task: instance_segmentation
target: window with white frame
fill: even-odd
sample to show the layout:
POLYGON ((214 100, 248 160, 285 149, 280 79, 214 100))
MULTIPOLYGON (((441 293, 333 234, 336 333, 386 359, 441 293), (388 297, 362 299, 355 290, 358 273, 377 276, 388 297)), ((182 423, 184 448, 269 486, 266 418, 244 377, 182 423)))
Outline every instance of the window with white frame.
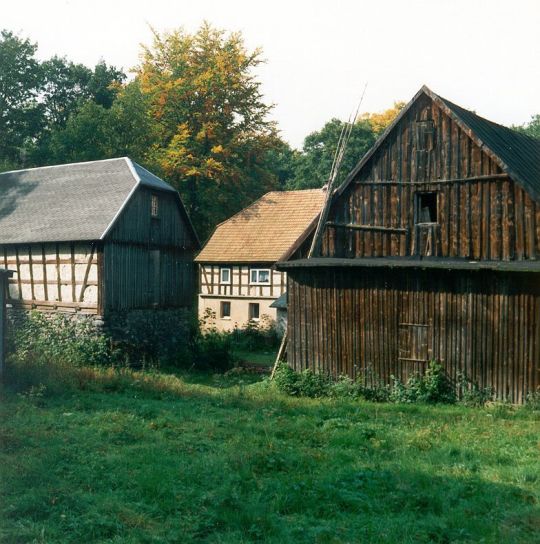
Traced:
POLYGON ((221 267, 220 270, 220 284, 230 284, 231 282, 231 268, 229 267, 221 267))
POLYGON ((267 269, 251 268, 250 271, 250 285, 270 285, 270 278, 271 270, 267 269))

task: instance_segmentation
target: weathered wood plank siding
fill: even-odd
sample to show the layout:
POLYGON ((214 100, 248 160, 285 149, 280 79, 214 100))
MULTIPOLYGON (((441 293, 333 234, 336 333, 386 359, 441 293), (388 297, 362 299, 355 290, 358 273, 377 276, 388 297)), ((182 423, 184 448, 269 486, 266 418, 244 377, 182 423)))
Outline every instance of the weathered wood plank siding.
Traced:
POLYGON ((426 256, 483 260, 513 260, 536 259, 540 254, 540 207, 523 188, 502 173, 501 169, 485 150, 479 148, 465 132, 432 101, 425 96, 401 121, 386 138, 383 144, 334 203, 329 214, 329 224, 323 236, 322 256, 348 257, 407 256, 426 256), (438 218, 435 225, 418 225, 416 214, 416 193, 436 192, 438 218), (429 121, 430 131, 422 136, 419 132, 424 121, 429 121))
POLYGON ((134 195, 122 213, 113 229, 109 234, 103 248, 104 288, 104 311, 157 307, 166 308, 190 306, 194 303, 196 278, 193 258, 196 247, 196 243, 186 222, 179 209, 175 195, 171 193, 140 188, 134 195), (152 195, 158 196, 159 209, 157 217, 151 217, 151 201, 152 195))
POLYGON ((288 332, 289 336, 288 361, 297 370, 310 369, 335 375, 359 376, 371 371, 388 382, 392 374, 404 380, 415 371, 422 371, 429 360, 435 359, 442 362, 451 378, 456 381, 460 372, 482 387, 493 387, 497 397, 519 403, 523 401, 528 391, 534 391, 540 384, 540 285, 535 274, 521 273, 505 274, 488 271, 462 271, 458 274, 443 270, 401 270, 375 269, 312 268, 288 270, 288 332))

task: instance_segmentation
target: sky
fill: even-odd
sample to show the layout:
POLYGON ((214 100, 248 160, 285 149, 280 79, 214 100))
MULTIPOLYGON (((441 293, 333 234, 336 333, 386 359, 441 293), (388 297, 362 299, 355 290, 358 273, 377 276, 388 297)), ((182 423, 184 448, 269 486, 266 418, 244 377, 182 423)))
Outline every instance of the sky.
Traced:
POLYGON ((360 112, 375 112, 390 108, 395 100, 409 101, 423 84, 444 97, 489 119, 507 125, 524 123, 540 111, 540 0, 310 0, 129 0, 0 0, 0 26, 38 43, 38 56, 44 59, 56 54, 92 66, 101 59, 127 71, 138 63, 141 44, 151 44, 151 27, 160 32, 182 27, 192 33, 206 20, 216 27, 230 31, 241 31, 250 50, 260 47, 267 62, 257 70, 267 102, 275 104, 272 116, 277 122, 283 138, 295 147, 301 147, 304 137, 334 117, 347 119, 358 103, 363 89, 367 85, 360 112))

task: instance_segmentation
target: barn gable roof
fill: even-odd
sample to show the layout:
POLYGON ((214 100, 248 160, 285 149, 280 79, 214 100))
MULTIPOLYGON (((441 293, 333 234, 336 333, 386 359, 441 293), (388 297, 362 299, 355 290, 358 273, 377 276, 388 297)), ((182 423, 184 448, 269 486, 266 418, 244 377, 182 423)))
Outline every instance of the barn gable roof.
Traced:
MULTIPOLYGON (((135 190, 141 186, 156 190, 178 194, 174 188, 127 157, 36 168, 0 173, 0 244, 94 240, 104 239, 114 224, 135 190)), ((187 215, 180 202, 183 214, 187 215)))
POLYGON ((290 252, 309 235, 321 210, 326 193, 320 189, 313 190, 279 191, 267 193, 252 204, 218 226, 196 259, 197 262, 244 263, 273 262, 287 257, 290 252))
POLYGON ((395 127, 422 95, 426 95, 430 98, 466 132, 472 140, 492 158, 504 172, 524 187, 536 200, 540 200, 540 140, 533 138, 514 130, 483 118, 478 115, 455 104, 431 91, 427 86, 423 86, 378 139, 374 145, 364 156, 336 192, 340 194, 375 153, 395 127))

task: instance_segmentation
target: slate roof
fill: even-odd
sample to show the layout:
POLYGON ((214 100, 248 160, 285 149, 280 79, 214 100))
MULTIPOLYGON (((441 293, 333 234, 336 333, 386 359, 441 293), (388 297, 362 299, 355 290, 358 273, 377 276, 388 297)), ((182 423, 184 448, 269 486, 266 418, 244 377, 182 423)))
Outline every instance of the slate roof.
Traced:
POLYGON ((287 309, 287 292, 284 292, 273 302, 270 305, 271 308, 282 309, 287 309))
POLYGON ((474 135, 479 140, 495 155, 502 161, 502 169, 517 181, 536 198, 540 198, 540 140, 481 117, 476 114, 457 105, 444 98, 439 96, 439 98, 458 119, 471 130, 474 135))
POLYGON ((242 263, 252 263, 275 262, 286 255, 292 247, 310 232, 321 210, 326 193, 321 189, 292 191, 270 192, 226 221, 218 225, 209 240, 195 260, 199 262, 242 263))
POLYGON ((157 190, 176 192, 172 187, 127 157, 114 159, 36 168, 0 173, 0 244, 95 240, 103 239, 136 188, 141 185, 157 190))
POLYGON ((540 140, 536 139, 514 130, 481 117, 473 112, 467 110, 436 94, 424 85, 404 108, 378 139, 370 150, 366 153, 337 190, 340 195, 346 187, 382 144, 389 134, 405 115, 415 102, 424 94, 428 96, 459 124, 464 131, 482 148, 491 156, 504 172, 524 187, 535 199, 540 201, 540 140))

